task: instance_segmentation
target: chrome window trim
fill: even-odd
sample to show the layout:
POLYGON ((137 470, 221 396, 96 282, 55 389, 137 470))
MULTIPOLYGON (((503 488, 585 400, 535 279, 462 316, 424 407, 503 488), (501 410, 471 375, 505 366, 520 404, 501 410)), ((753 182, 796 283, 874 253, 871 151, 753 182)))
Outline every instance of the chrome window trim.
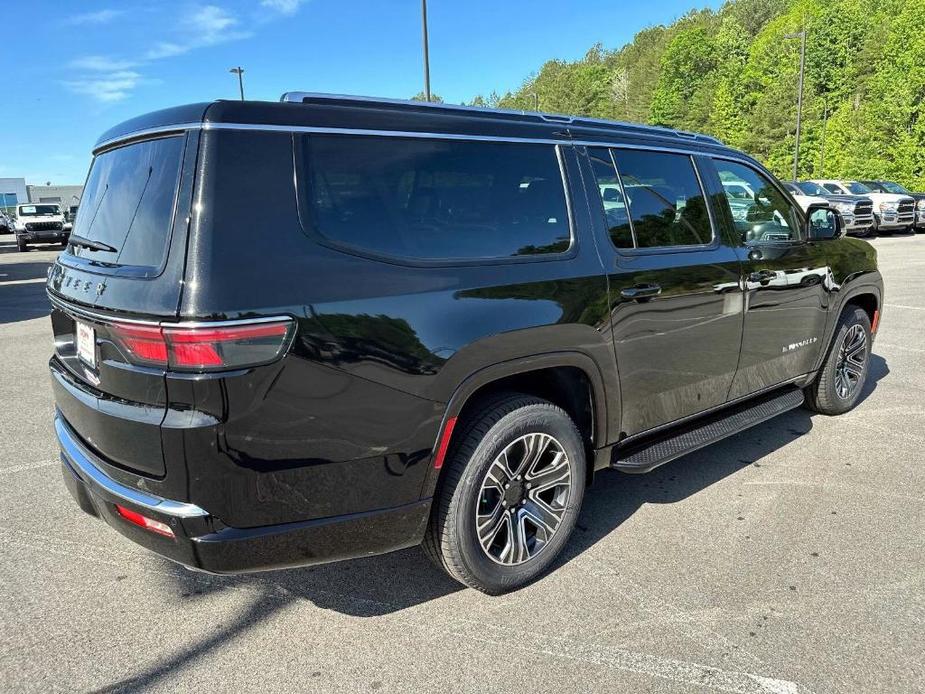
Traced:
MULTIPOLYGON (((168 133, 178 133, 188 130, 216 131, 225 130, 245 130, 269 132, 359 135, 438 139, 550 144, 558 145, 617 147, 681 153, 692 155, 718 156, 732 158, 735 154, 717 153, 664 144, 634 144, 612 139, 591 140, 585 139, 521 137, 421 131, 412 131, 312 126, 262 124, 197 122, 167 125, 130 132, 99 143, 94 148, 94 153, 124 141, 168 133)), ((704 141, 707 146, 725 148, 725 145, 704 141)), ((639 133, 639 137, 646 137, 647 133, 639 133)))
POLYGON ((177 518, 192 518, 209 516, 208 512, 195 504, 170 500, 123 485, 110 477, 95 464, 96 456, 81 443, 60 415, 56 413, 54 424, 58 441, 67 464, 78 472, 80 476, 87 478, 111 495, 145 509, 177 518))
POLYGON ((94 156, 101 152, 125 141, 174 133, 178 135, 184 134, 186 131, 204 129, 203 126, 208 125, 201 122, 189 122, 148 128, 129 132, 104 141, 101 141, 94 145, 92 152, 94 156))

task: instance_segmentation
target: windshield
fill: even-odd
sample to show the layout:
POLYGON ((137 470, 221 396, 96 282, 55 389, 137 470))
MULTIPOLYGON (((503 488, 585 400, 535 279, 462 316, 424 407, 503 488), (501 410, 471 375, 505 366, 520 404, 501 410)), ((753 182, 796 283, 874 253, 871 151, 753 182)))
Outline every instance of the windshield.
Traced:
POLYGON ((845 185, 852 194, 857 194, 861 195, 866 194, 873 192, 870 188, 863 184, 855 181, 856 182, 849 182, 845 185))
POLYGON ((796 185, 804 194, 812 196, 818 196, 825 197, 831 194, 830 192, 821 186, 815 183, 807 181, 803 181, 796 184, 796 185))
POLYGON ((85 211, 77 217, 72 237, 94 241, 104 245, 103 249, 71 244, 69 254, 108 264, 140 266, 159 268, 165 258, 172 220, 184 144, 184 136, 172 136, 135 143, 105 152, 94 159, 79 207, 85 211))
POLYGON ((25 205, 20 207, 18 213, 20 217, 35 216, 40 216, 55 215, 59 214, 59 209, 57 205, 45 204, 43 205, 25 205))
POLYGON ((890 193, 899 194, 910 194, 909 190, 897 183, 888 181, 879 182, 881 188, 890 193))

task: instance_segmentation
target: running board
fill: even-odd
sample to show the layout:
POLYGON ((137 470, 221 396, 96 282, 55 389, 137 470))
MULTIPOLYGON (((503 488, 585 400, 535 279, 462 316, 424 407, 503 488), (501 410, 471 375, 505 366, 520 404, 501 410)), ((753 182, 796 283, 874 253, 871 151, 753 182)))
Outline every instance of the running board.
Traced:
POLYGON ((676 429, 638 443, 631 443, 615 449, 611 467, 629 473, 644 473, 684 455, 719 441, 802 405, 804 401, 803 391, 797 388, 790 388, 783 391, 777 391, 756 400, 751 400, 689 424, 680 431, 676 429))

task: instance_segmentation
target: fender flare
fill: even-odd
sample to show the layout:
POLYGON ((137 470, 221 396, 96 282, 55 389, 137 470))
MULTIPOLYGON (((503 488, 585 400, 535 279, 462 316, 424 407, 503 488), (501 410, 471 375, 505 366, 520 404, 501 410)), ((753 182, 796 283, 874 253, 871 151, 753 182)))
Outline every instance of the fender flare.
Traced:
POLYGON ((867 275, 862 284, 853 286, 839 295, 837 301, 832 304, 824 335, 824 348, 820 352, 814 371, 818 371, 821 367, 829 353, 829 349, 839 319, 846 305, 854 298, 861 295, 872 294, 876 299, 878 312, 882 310, 883 302, 882 282, 872 281, 867 275))
MULTIPOLYGON (((433 451, 435 455, 449 421, 458 416, 474 394, 481 388, 506 377, 548 368, 563 367, 577 368, 585 374, 591 386, 593 435, 592 446, 596 449, 606 446, 608 439, 608 409, 611 399, 618 403, 618 394, 608 394, 607 385, 597 362, 587 354, 579 351, 565 350, 538 354, 516 358, 488 365, 473 372, 456 387, 449 399, 434 442, 433 451)), ((422 498, 432 496, 441 471, 431 467, 422 487, 422 498)))

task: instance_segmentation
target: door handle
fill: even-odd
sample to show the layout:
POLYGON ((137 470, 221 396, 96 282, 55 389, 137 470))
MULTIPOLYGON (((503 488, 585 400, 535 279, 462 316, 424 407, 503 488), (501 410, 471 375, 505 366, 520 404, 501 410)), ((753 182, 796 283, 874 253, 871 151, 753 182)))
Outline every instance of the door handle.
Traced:
POLYGON ((759 271, 753 272, 748 275, 748 281, 765 284, 769 282, 777 276, 776 272, 769 270, 761 270, 759 271))
POLYGON ((633 300, 647 299, 657 296, 661 293, 661 287, 656 284, 638 284, 632 287, 628 287, 621 290, 621 296, 626 299, 633 300))

